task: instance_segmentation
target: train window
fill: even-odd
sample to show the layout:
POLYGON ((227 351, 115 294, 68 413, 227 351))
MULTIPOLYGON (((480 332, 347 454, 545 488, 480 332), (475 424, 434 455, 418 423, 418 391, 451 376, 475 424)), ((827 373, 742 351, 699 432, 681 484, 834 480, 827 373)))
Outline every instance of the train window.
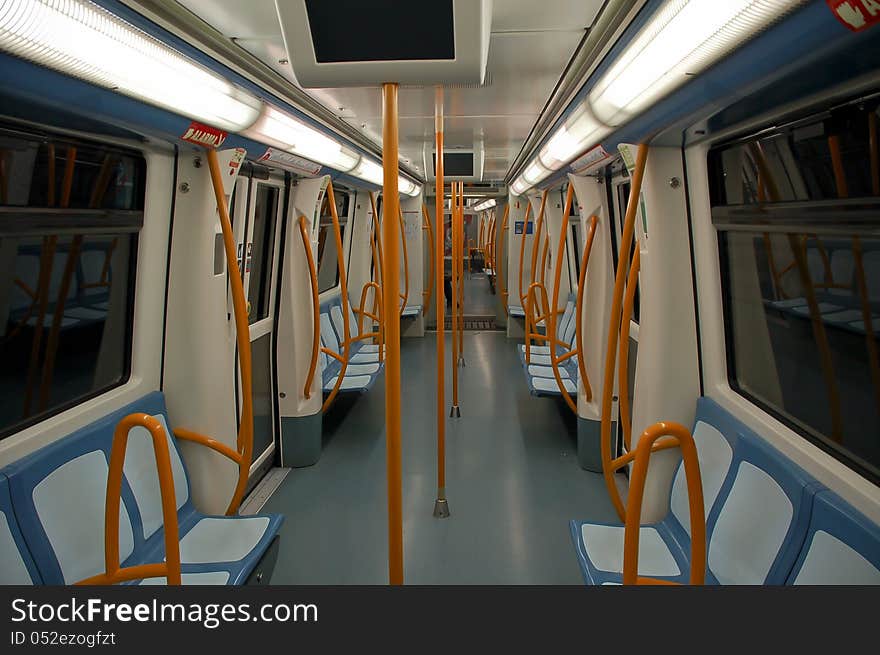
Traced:
POLYGON ((807 438, 871 479, 880 480, 880 367, 877 338, 880 321, 880 153, 869 135, 876 134, 877 110, 854 104, 810 120, 803 121, 711 151, 709 160, 714 222, 719 235, 730 385, 807 438))
POLYGON ((249 268, 248 298, 250 305, 249 321, 251 324, 267 317, 269 313, 272 268, 275 249, 275 236, 280 192, 279 188, 264 184, 258 184, 255 196, 255 211, 249 240, 252 246, 248 264, 249 268))
POLYGON ((145 162, 139 155, 91 143, 55 140, 42 133, 36 136, 0 127, 0 267, 0 310, 3 316, 0 358, 3 362, 0 384, 0 437, 9 435, 126 381, 129 375, 137 234, 143 222, 145 162))
MULTIPOLYGON (((318 278, 319 294, 332 289, 339 285, 339 272, 336 243, 333 224, 322 220, 319 231, 318 250, 318 278)), ((344 242, 344 235, 345 225, 340 225, 340 231, 344 242)))

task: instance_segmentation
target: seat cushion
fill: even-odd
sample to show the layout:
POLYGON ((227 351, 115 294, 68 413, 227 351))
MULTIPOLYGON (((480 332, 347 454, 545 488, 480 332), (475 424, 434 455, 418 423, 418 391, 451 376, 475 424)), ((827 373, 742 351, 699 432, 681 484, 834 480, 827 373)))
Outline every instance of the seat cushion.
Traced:
MULTIPOLYGON (((530 379, 534 391, 540 394, 561 395, 555 378, 534 377, 530 379)), ((563 385, 567 392, 571 394, 577 393, 577 384, 570 379, 562 379, 563 385)))
POLYGON ((270 517, 262 516, 254 517, 206 517, 199 519, 180 541, 181 564, 211 564, 240 561, 249 555, 263 538, 270 524, 270 517))
MULTIPOLYGON (((616 524, 571 521, 572 538, 575 542, 582 571, 586 582, 595 585, 621 583, 623 568, 624 526, 616 524)), ((638 575, 686 583, 689 575, 687 560, 668 529, 662 524, 647 525, 640 527, 638 575)))

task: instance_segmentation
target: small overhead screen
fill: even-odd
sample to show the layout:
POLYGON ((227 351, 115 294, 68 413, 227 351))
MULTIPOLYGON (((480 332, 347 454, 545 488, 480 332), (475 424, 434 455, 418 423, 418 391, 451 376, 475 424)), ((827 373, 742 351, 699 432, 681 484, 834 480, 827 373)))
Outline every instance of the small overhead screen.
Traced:
MULTIPOLYGON (((470 151, 466 152, 444 152, 444 177, 474 177, 474 153, 470 151)), ((433 157, 434 167, 434 174, 436 178, 436 152, 433 157)))
POLYGON ((449 60, 455 60, 453 0, 433 0, 419 4, 418 11, 414 11, 410 2, 398 0, 332 0, 305 0, 316 63, 347 63, 351 62, 449 60), (390 39, 384 35, 393 35, 390 39))

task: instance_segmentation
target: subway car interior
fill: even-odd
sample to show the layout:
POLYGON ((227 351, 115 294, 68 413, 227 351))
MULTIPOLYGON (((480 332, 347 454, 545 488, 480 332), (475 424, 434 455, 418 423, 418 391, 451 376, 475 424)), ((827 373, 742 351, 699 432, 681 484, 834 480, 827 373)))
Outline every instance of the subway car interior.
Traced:
POLYGON ((870 0, 258 0, 0 0, 0 583, 26 585, 704 585, 880 585, 880 3, 870 0))

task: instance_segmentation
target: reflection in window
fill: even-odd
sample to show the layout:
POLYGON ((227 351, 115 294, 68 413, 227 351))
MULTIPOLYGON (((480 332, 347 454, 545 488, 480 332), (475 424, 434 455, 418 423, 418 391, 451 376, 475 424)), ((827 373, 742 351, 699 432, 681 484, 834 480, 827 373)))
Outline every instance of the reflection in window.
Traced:
POLYGON ((125 381, 129 374, 133 275, 138 230, 142 222, 144 162, 139 156, 89 143, 69 143, 0 132, 0 249, 0 311, 3 317, 0 344, 0 434, 6 435, 125 381))
POLYGON ((880 239, 875 237, 880 221, 880 158, 876 143, 877 112, 862 105, 853 105, 824 114, 813 122, 805 121, 710 153, 710 173, 714 221, 720 236, 730 386, 752 399, 839 458, 870 477, 880 478, 880 361, 876 336, 880 330, 880 239))

